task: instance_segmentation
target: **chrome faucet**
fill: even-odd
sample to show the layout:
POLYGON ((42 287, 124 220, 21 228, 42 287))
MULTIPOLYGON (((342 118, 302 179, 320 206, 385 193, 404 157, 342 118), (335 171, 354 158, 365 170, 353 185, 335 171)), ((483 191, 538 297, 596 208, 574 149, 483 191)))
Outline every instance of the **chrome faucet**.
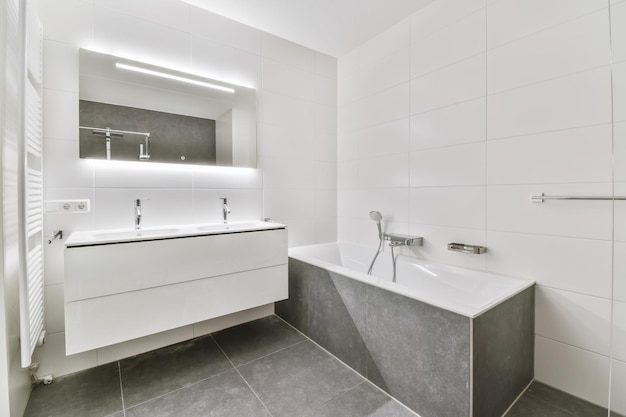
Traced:
POLYGON ((147 200, 147 198, 137 198, 135 201, 135 229, 137 230, 141 229, 142 210, 141 209, 141 200, 147 200))
POLYGON ((219 198, 223 201, 222 205, 223 217, 223 223, 226 224, 227 222, 227 218, 231 211, 227 204, 227 198, 219 198))

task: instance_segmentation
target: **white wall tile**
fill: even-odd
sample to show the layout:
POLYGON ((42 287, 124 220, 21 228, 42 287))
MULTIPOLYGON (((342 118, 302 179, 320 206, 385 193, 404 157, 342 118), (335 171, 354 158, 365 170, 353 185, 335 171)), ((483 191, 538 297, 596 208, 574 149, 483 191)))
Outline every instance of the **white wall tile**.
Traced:
POLYGON ((612 126, 608 124, 531 135, 497 140, 487 141, 487 178, 489 184, 519 184, 542 183, 587 182, 610 182, 612 178, 612 126))
POLYGON ((192 187, 193 171, 184 167, 179 167, 175 165, 160 164, 156 165, 143 164, 139 162, 135 163, 118 163, 108 164, 109 161, 99 161, 94 165, 95 173, 95 187, 100 188, 183 188, 188 189, 192 187))
POLYGON ((189 68, 191 63, 191 37, 190 33, 174 29, 155 23, 111 10, 96 4, 95 8, 94 29, 94 41, 99 49, 115 55, 128 57, 139 61, 143 61, 172 68, 189 68))
POLYGON ((546 184, 540 186, 536 185, 510 186, 489 186, 487 193, 488 230, 540 234, 557 236, 607 240, 611 240, 612 230, 611 201, 548 201, 544 203, 530 203, 530 195, 544 193, 548 195, 611 195, 611 183, 603 184, 583 183, 573 185, 564 184, 560 185, 546 184))
POLYGON ((613 360, 612 363, 611 392, 611 410, 623 415, 626 415, 626 398, 623 394, 626 390, 626 362, 613 360))
POLYGON ((488 97, 488 139, 498 138, 591 125, 611 123, 610 74, 609 66, 577 74, 535 84, 488 97))
POLYGON ((338 233, 337 230, 337 218, 334 214, 332 217, 316 217, 315 228, 315 242, 319 243, 330 242, 336 242, 338 233))
POLYGON ((202 167, 204 168, 192 170, 194 189, 200 189, 231 188, 262 188, 262 173, 259 169, 247 168, 211 167, 202 167))
POLYGON ((601 298, 538 286, 536 290, 535 333, 540 336, 581 348, 589 351, 608 356, 610 352, 611 338, 611 303, 610 299, 601 298))
POLYGON ((621 3, 612 4, 610 8, 611 22, 611 32, 612 58, 613 62, 617 63, 626 60, 626 2, 621 2, 621 3))
POLYGON ((358 127, 363 128, 407 117, 409 114, 410 96, 408 87, 408 83, 403 83, 380 93, 366 97, 358 102, 358 127))
POLYGON ((315 127, 311 123, 311 118, 315 113, 315 104, 311 102, 286 96, 268 92, 262 93, 262 100, 258 113, 259 121, 261 122, 293 128, 299 128, 304 130, 315 131, 315 127))
POLYGON ((485 142, 477 142, 477 143, 422 150, 410 153, 410 183, 412 187, 421 186, 442 186, 475 185, 485 184, 485 142))
POLYGON ((259 145, 257 157, 292 158, 302 159, 314 154, 316 151, 315 133, 311 131, 303 131, 302 129, 294 127, 286 127, 279 125, 260 123, 257 134, 259 145))
POLYGON ((317 56, 317 52, 281 38, 266 33, 262 33, 262 53, 264 57, 276 60, 284 64, 296 67, 305 70, 312 71, 316 68, 317 56))
POLYGON ((512 0, 501 0, 494 3, 487 8, 488 24, 488 44, 490 48, 497 46, 559 24, 600 9, 606 8, 607 4, 605 0, 528 0, 524 1, 512 0))
POLYGON ((44 154, 43 163, 46 187, 93 187, 95 178, 94 173, 94 167, 91 161, 79 158, 79 145, 78 141, 47 139, 43 141, 43 150, 44 154))
POLYGON ((613 344, 612 346, 613 358, 622 361, 626 361, 626 302, 615 301, 613 304, 613 344))
POLYGON ((260 161, 263 171, 263 181, 264 189, 281 189, 314 188, 316 183, 315 168, 316 168, 315 161, 309 159, 279 158, 265 158, 260 161))
POLYGON ((409 168, 409 156, 406 154, 395 154, 366 159, 359 160, 359 188, 388 188, 409 187, 409 178, 408 174, 409 168))
POLYGON ((469 186, 467 187, 436 187, 412 188, 410 205, 411 215, 410 220, 412 224, 419 224, 465 228, 485 229, 485 187, 477 186, 469 186), (461 202, 463 209, 459 210, 459 202, 461 202))
POLYGON ((44 40, 43 53, 43 84, 46 89, 61 90, 69 92, 78 92, 79 84, 79 70, 78 49, 74 46, 56 41, 48 40, 44 40))
POLYGON ((485 0, 438 0, 432 2, 416 13, 411 16, 411 36, 412 42, 444 29, 478 10, 485 8, 485 0))
POLYGON ((358 158, 358 147, 359 137, 357 131, 338 133, 338 135, 341 139, 338 138, 337 149, 337 158, 340 162, 352 160, 358 158))
POLYGON ((337 98, 337 82, 336 78, 326 77, 327 76, 316 75, 314 83, 315 83, 314 93, 313 96, 316 103, 328 106, 331 106, 335 108, 335 112, 336 114, 337 98))
MULTIPOLYGON (((285 222, 302 218, 313 219, 315 215, 315 194, 312 189, 298 188, 300 189, 264 189, 264 217, 269 217, 273 220, 278 221, 285 222)), ((314 223, 310 226, 314 228, 314 223)))
MULTIPOLYGON (((423 246, 419 247, 411 247, 410 250, 414 256, 448 264, 473 269, 482 270, 486 269, 487 258, 484 256, 478 256, 447 250, 447 244, 455 242, 459 242, 473 245, 486 246, 486 234, 485 230, 416 224, 411 224, 410 229, 410 235, 424 237, 423 246)), ((419 210, 419 206, 411 209, 414 210, 419 210)))
POLYGON ((65 328, 64 317, 64 285, 48 285, 44 287, 45 329, 48 334, 64 332, 65 328))
POLYGON ((359 191, 355 189, 339 189, 337 195, 338 195, 337 202, 337 209, 339 217, 350 217, 355 215, 355 213, 358 213, 359 207, 359 191))
POLYGON ((337 78, 342 80, 348 77, 352 77, 359 69, 359 50, 360 49, 356 48, 351 51, 337 59, 337 78))
POLYGON ((330 133, 327 132, 323 133, 318 133, 314 136, 315 154, 314 152, 315 158, 318 162, 333 162, 336 170, 337 154, 337 147, 336 132, 330 133))
POLYGON ((488 271, 533 280, 543 286, 599 297, 609 298, 611 294, 612 270, 612 245, 610 240, 595 240, 516 233, 497 232, 489 231, 487 235, 488 259, 488 271))
POLYGON ((239 49, 258 55, 261 55, 261 32, 256 29, 216 14, 212 13, 200 8, 191 7, 191 29, 193 34, 205 38, 211 39, 217 43, 230 46, 239 49))
POLYGON ((189 32, 191 28, 191 15, 198 13, 194 7, 192 14, 191 11, 192 7, 183 2, 173 2, 169 0, 135 0, 131 1, 119 0, 94 0, 94 4, 99 7, 103 7, 141 19, 143 19, 184 32, 189 32))
POLYGON ((147 227, 180 224, 182 219, 192 219, 194 214, 193 205, 193 192, 189 190, 145 189, 96 188, 95 209, 96 229, 134 228, 134 209, 135 199, 140 198, 149 199, 142 202, 142 226, 147 227))
POLYGON ((337 193, 330 190, 317 190, 315 197, 316 197, 315 207, 316 219, 331 219, 336 217, 337 209, 337 193))
POLYGON ((337 118, 337 108, 334 106, 327 106, 319 104, 314 104, 315 116, 315 122, 314 127, 316 132, 325 134, 330 135, 336 135, 338 123, 337 118))
POLYGON ((545 338, 537 335, 535 341, 535 379, 542 382, 602 406, 607 407, 607 399, 609 375, 609 361, 607 357, 545 338))
MULTIPOLYGON (((614 202, 614 240, 617 242, 626 242, 626 201, 618 200, 614 202)), ((626 196, 626 182, 614 182, 614 190, 615 196, 621 197, 626 196)))
POLYGON ((228 46, 217 43, 212 40, 198 36, 193 36, 191 43, 191 64, 194 72, 202 74, 212 78, 236 84, 258 89, 261 87, 261 79, 260 75, 261 67, 261 59, 258 55, 228 46))
POLYGON ((614 174, 615 181, 622 182, 626 182, 626 122, 613 123, 613 134, 614 174))
POLYGON ((331 78, 337 80, 337 58, 323 54, 318 52, 316 55, 316 73, 321 76, 331 78))
POLYGON ((44 89, 43 96, 43 137, 46 139, 58 139, 76 141, 77 143, 79 134, 78 127, 79 126, 78 95, 77 91, 72 92, 57 90, 44 89))
POLYGON ((228 198, 228 207, 232 210, 228 215, 228 221, 242 221, 259 220, 263 219, 263 192, 259 189, 219 189, 215 190, 195 190, 193 194, 193 200, 194 214, 193 218, 188 220, 189 223, 214 223, 223 221, 222 202, 221 198, 228 198))
POLYGON ((482 54, 411 80, 411 114, 416 114, 485 96, 486 90, 486 68, 485 55, 482 54))
POLYGON ((415 77, 438 69, 484 52, 486 48, 486 15, 484 10, 480 10, 428 37, 422 38, 413 38, 411 44, 411 77, 415 77))
POLYGON ((489 76, 488 91, 491 94, 529 84, 602 66, 609 64, 610 54, 609 28, 607 24, 609 11, 605 9, 570 22, 537 33, 489 51, 488 56, 488 72, 489 76))
MULTIPOLYGON (((409 212, 410 190, 407 188, 382 188, 380 189, 362 189, 359 193, 359 207, 357 212, 353 213, 353 216, 370 223, 373 223, 369 216, 370 211, 379 211, 383 217, 383 225, 390 223, 401 223, 408 224, 409 220, 409 212)), ((377 238, 376 233, 373 237, 377 238)))
POLYGON ((357 102, 346 104, 338 107, 337 112, 337 129, 339 134, 349 132, 355 132, 358 128, 358 124, 359 106, 357 102))
POLYGON ((364 129, 358 131, 358 158, 371 158, 389 154, 406 153, 409 148, 409 118, 405 118, 364 129))
POLYGON ((424 149, 454 145, 485 140, 486 136, 486 100, 484 97, 416 115, 411 118, 411 151, 424 149))
POLYGON ((55 2, 45 1, 38 2, 39 15, 41 23, 44 28, 44 38, 66 43, 75 46, 86 48, 93 47, 94 37, 93 23, 94 19, 94 5, 92 1, 80 0, 60 0, 55 2))
POLYGON ((405 82, 409 81, 410 56, 408 47, 391 54, 379 60, 361 66, 358 75, 358 97, 366 97, 385 90, 405 82))
POLYGON ((313 97, 316 93, 315 89, 316 85, 316 75, 309 71, 305 71, 298 68, 269 59, 263 59, 262 63, 263 67, 262 71, 263 77, 263 90, 270 92, 277 93, 299 99, 307 99, 313 97))
POLYGON ((614 255, 614 273, 613 296, 614 300, 626 303, 626 257, 623 255, 626 254, 626 242, 615 242, 614 255))
POLYGON ((360 220, 350 217, 338 217, 338 225, 337 238, 339 242, 343 242, 358 243, 359 229, 360 220))
POLYGON ((358 90, 359 84, 359 74, 355 72, 355 74, 342 78, 338 81, 337 90, 337 102, 338 106, 344 106, 357 101, 359 96, 358 90))
POLYGON ((622 121, 626 121, 626 61, 621 61, 623 62, 613 65, 613 117, 616 122, 622 121))
POLYGON ((325 194, 329 191, 333 191, 337 189, 337 162, 335 161, 328 162, 322 161, 315 161, 316 190, 322 190, 325 194))
POLYGON ((358 186, 358 182, 359 162, 355 160, 350 161, 343 161, 338 163, 337 176, 338 174, 338 183, 337 185, 338 189, 356 189, 358 186))
POLYGON ((410 20, 407 18, 382 32, 370 40, 358 47, 359 55, 359 65, 363 66, 379 60, 395 52, 408 48, 410 43, 410 20))
POLYGON ((291 247, 309 245, 316 243, 316 222, 313 218, 298 217, 291 219, 277 219, 280 222, 288 225, 288 246, 291 247))

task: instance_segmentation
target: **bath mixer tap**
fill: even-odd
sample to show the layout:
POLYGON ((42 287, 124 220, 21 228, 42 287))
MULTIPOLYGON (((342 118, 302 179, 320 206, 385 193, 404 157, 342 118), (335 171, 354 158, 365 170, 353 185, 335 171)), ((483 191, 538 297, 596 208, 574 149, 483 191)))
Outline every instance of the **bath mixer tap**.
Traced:
POLYGON ((228 213, 229 215, 231 211, 227 204, 227 198, 219 198, 223 201, 222 205, 223 219, 223 223, 225 224, 227 223, 228 213))

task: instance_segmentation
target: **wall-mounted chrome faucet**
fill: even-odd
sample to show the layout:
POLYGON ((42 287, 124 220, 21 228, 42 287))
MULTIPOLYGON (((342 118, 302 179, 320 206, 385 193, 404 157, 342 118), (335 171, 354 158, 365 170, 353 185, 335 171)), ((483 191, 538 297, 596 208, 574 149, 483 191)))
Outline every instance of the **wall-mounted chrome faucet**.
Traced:
POLYGON ((224 202, 222 202, 223 222, 225 224, 227 223, 228 219, 228 213, 229 215, 231 211, 227 204, 227 198, 219 198, 224 202))
POLYGON ((141 201, 143 200, 147 200, 147 198, 139 198, 135 199, 135 207, 134 205, 135 211, 134 209, 135 215, 135 229, 137 230, 141 229, 142 212, 141 205, 141 201))

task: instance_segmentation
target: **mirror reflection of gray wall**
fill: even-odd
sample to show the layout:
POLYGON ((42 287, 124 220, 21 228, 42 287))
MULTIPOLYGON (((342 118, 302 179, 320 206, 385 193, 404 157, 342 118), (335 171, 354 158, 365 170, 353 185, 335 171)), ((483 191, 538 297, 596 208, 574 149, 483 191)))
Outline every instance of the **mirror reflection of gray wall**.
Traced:
MULTIPOLYGON (((121 137, 112 135, 110 142, 110 160, 144 161, 241 167, 256 167, 256 93, 254 89, 126 58, 80 49, 79 87, 80 113, 80 126, 116 130, 150 133, 149 146, 150 158, 139 158, 139 145, 145 142, 145 135, 133 135, 126 133, 121 137), (200 133, 200 126, 208 121, 208 131, 200 133), (85 106, 87 101, 92 107, 99 103, 101 107, 94 109, 85 106)), ((80 156, 84 158, 106 158, 105 134, 95 134, 85 129, 80 129, 80 156)))
MULTIPOLYGON (((129 132, 143 132, 150 133, 149 142, 150 161, 155 162, 180 163, 210 165, 216 165, 216 147, 215 120, 187 116, 89 101, 80 100, 79 109, 80 113, 79 120, 80 126, 88 127, 107 128, 129 132)), ((110 159, 115 160, 138 161, 140 153, 140 145, 145 145, 145 135, 126 133, 121 136, 111 134, 110 149, 110 159)), ((88 129, 80 129, 80 158, 107 159, 105 135, 88 129)))

